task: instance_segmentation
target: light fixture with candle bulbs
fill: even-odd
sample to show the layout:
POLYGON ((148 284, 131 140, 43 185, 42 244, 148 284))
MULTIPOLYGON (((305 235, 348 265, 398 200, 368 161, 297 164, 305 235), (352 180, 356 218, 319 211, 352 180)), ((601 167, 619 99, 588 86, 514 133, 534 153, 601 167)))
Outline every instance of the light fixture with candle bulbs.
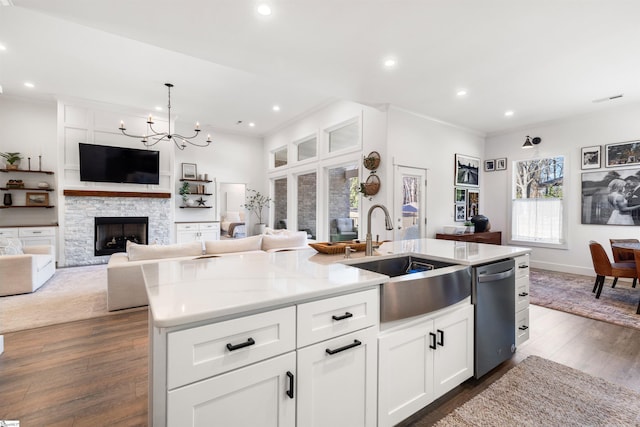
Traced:
POLYGON ((139 138, 146 147, 151 147, 164 140, 173 141, 178 149, 183 150, 187 147, 186 143, 199 147, 207 147, 212 143, 210 134, 207 136, 207 140, 204 142, 193 141, 199 134, 201 130, 198 122, 196 123, 193 136, 185 136, 175 133, 171 133, 171 89, 174 85, 170 83, 165 83, 165 85, 168 89, 168 132, 158 132, 153 129, 153 118, 150 114, 147 121, 147 125, 151 133, 147 135, 134 135, 126 133, 126 129, 123 121, 120 122, 120 126, 119 128, 124 135, 135 138, 139 138))
POLYGON ((540 144, 541 140, 541 138, 539 137, 534 137, 530 139, 530 136, 526 136, 526 138, 525 142, 522 147, 524 149, 526 149, 533 148, 535 144, 536 145, 540 144))

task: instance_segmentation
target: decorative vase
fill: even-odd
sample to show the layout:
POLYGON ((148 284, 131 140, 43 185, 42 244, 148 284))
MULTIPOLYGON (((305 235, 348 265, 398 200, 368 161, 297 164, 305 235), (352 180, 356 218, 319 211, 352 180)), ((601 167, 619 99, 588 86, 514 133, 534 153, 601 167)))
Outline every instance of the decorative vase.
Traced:
POLYGON ((4 196, 3 202, 5 206, 11 206, 12 204, 12 197, 11 193, 5 193, 4 196))
POLYGON ((40 182, 37 184, 38 188, 45 189, 49 188, 49 184, 46 182, 40 182))
POLYGON ((6 169, 9 170, 18 170, 19 164, 17 161, 16 163, 12 164, 6 164, 6 169))
POLYGON ((263 234, 265 233, 266 225, 267 224, 261 223, 254 225, 254 232, 256 235, 263 234))
POLYGON ((187 199, 186 201, 186 205, 190 207, 194 206, 195 202, 193 199, 187 199))

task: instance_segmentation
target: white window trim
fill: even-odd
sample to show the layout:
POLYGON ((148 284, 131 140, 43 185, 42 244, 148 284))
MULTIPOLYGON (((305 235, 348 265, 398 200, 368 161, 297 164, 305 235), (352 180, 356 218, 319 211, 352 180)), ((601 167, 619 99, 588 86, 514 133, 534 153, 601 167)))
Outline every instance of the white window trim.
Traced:
POLYGON ((320 148, 319 149, 320 141, 320 130, 314 133, 307 136, 294 141, 292 144, 295 148, 295 164, 300 165, 313 162, 318 161, 318 155, 320 148), (298 149, 299 151, 299 145, 315 138, 316 143, 315 148, 315 156, 302 160, 298 160, 299 154, 298 149))
POLYGON ((363 143, 363 124, 362 115, 360 114, 344 121, 323 129, 322 134, 322 158, 325 159, 341 156, 353 152, 362 151, 363 143), (358 140, 357 144, 351 147, 348 147, 341 150, 330 152, 329 149, 329 134, 334 131, 352 124, 358 123, 358 140))

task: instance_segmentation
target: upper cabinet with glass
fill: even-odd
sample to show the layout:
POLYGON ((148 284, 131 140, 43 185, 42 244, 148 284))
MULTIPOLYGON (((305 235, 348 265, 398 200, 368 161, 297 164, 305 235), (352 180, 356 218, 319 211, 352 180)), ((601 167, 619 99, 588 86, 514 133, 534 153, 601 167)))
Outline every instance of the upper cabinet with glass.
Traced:
POLYGON ((296 143, 297 149, 297 160, 302 161, 313 158, 317 156, 317 136, 311 136, 300 141, 296 143))
POLYGON ((286 166, 288 162, 288 151, 287 147, 283 147, 278 149, 273 152, 273 167, 276 168, 284 166, 286 166))
POLYGON ((331 129, 327 130, 328 138, 328 151, 331 153, 360 146, 360 127, 358 119, 355 119, 331 129))

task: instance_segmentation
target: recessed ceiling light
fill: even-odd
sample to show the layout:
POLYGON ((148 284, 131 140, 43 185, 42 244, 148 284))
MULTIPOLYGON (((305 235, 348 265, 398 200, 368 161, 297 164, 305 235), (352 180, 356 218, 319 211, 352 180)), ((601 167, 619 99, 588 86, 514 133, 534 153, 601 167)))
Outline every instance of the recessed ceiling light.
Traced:
POLYGON ((157 111, 161 111, 164 109, 160 106, 156 106, 155 109, 157 111))
POLYGON ((29 88, 33 88, 36 86, 32 83, 30 82, 26 82, 25 81, 24 86, 29 88))
POLYGON ((386 68, 392 68, 396 66, 397 65, 397 61, 396 60, 392 58, 389 58, 383 61, 385 62, 383 63, 386 68))
POLYGON ((467 91, 463 89, 461 90, 459 90, 456 94, 461 97, 467 95, 467 91))
POLYGON ((255 127, 255 123, 251 122, 249 124, 250 127, 255 127))
POLYGON ((277 105, 275 105, 272 107, 273 111, 280 111, 280 107, 277 105))
POLYGON ((6 51, 7 47, 1 44, 0 45, 0 51, 6 51))
POLYGON ((270 16, 272 12, 272 11, 269 5, 265 4, 262 4, 258 6, 257 11, 260 15, 265 16, 270 16))
POLYGON ((510 117, 514 115, 514 112, 510 110, 508 111, 507 111, 503 114, 507 117, 510 117))

